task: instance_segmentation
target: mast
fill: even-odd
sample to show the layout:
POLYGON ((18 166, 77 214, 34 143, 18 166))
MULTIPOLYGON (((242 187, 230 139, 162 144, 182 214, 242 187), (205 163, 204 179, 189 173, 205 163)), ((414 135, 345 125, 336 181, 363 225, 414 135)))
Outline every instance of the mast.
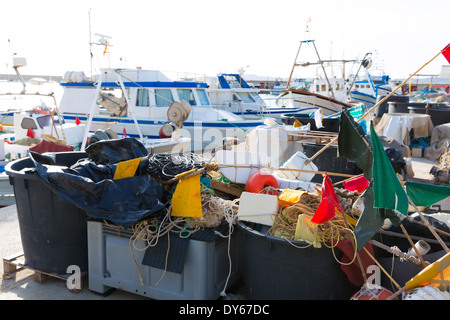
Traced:
POLYGON ((92 51, 92 47, 91 30, 91 16, 90 14, 91 10, 90 8, 88 12, 89 22, 89 45, 90 63, 90 74, 91 80, 93 75, 92 64, 92 60, 93 56, 92 51))

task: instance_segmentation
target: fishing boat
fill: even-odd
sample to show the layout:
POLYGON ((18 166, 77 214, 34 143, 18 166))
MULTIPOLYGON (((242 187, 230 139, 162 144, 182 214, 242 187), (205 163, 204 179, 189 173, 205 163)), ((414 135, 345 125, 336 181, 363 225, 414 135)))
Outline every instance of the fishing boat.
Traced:
POLYGON ((300 109, 295 113, 304 114, 310 114, 322 109, 324 116, 336 115, 343 109, 353 107, 353 105, 348 104, 330 97, 329 97, 302 89, 288 88, 282 92, 276 101, 277 105, 283 107, 284 105, 287 109, 296 107, 300 109))
POLYGON ((217 88, 207 88, 208 95, 212 105, 215 108, 231 112, 237 115, 241 116, 245 119, 259 119, 266 117, 280 119, 283 114, 296 112, 300 111, 300 108, 290 107, 285 106, 279 107, 268 106, 266 102, 259 94, 260 90, 252 87, 245 81, 241 74, 218 74, 218 84, 217 88))
POLYGON ((110 129, 120 136, 124 135, 141 139, 169 139, 174 135, 179 135, 180 139, 190 139, 190 145, 186 151, 197 151, 222 146, 224 137, 235 137, 239 139, 244 139, 246 134, 253 128, 263 124, 263 120, 247 120, 240 116, 231 112, 214 107, 211 103, 206 90, 208 86, 204 82, 182 81, 173 81, 161 72, 154 70, 132 69, 102 69, 101 73, 90 80, 83 74, 68 72, 60 84, 64 88, 59 108, 66 121, 71 122, 79 121, 87 125, 91 133, 100 130, 110 129))
POLYGON ((355 106, 347 102, 347 96, 345 75, 345 71, 342 79, 335 78, 329 79, 324 64, 327 63, 331 64, 338 62, 344 64, 343 70, 345 70, 345 64, 350 62, 354 62, 357 60, 322 60, 318 53, 314 40, 305 40, 300 42, 296 57, 294 61, 286 88, 276 99, 276 105, 280 107, 295 108, 302 108, 297 114, 310 114, 320 110, 324 116, 336 115, 344 109, 355 106), (305 81, 303 85, 295 88, 290 85, 293 78, 293 74, 296 67, 308 67, 313 65, 319 65, 323 72, 323 76, 317 77, 309 81, 305 81), (318 58, 318 62, 313 62, 299 63, 297 62, 302 44, 313 45, 318 58))
MULTIPOLYGON (((366 109, 373 107, 377 101, 377 97, 383 97, 389 95, 393 90, 390 83, 390 77, 384 74, 384 71, 378 67, 374 70, 380 74, 378 75, 372 75, 369 71, 372 65, 371 53, 367 53, 362 60, 358 70, 355 75, 352 82, 347 90, 349 99, 353 101, 362 103, 366 109), (358 76, 359 71, 362 67, 365 71, 365 76, 358 76)), ((401 94, 394 91, 393 96, 398 96, 401 94)))

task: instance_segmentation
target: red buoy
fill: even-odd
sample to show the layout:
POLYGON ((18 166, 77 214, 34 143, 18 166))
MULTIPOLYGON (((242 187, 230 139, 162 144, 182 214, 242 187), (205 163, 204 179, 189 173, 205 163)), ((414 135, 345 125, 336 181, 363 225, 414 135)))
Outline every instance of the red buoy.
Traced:
MULTIPOLYGON (((260 193, 264 188, 268 187, 272 187, 276 189, 278 189, 279 185, 277 180, 272 174, 265 172, 257 172, 253 174, 248 178, 248 179, 245 186, 245 191, 255 193, 260 193)), ((276 195, 279 193, 276 191, 270 191, 266 194, 276 195)))

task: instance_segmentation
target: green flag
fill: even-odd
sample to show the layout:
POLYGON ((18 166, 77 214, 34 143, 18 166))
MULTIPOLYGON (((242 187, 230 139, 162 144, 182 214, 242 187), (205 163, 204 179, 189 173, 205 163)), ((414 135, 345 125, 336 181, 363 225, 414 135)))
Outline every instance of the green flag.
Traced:
POLYGON ((363 170, 365 178, 370 181, 372 177, 372 162, 373 158, 371 149, 369 148, 367 139, 365 137, 364 129, 357 123, 356 123, 348 110, 343 110, 341 113, 340 122, 340 126, 338 138, 338 157, 344 157, 351 161, 355 162, 358 167, 363 170))
POLYGON ((408 195, 413 203, 417 206, 423 206, 428 207, 450 196, 450 187, 448 186, 435 185, 416 182, 410 181, 406 181, 405 184, 408 195))
POLYGON ((370 128, 370 132, 372 144, 373 160, 372 172, 373 178, 374 204, 374 208, 382 208, 395 210, 406 216, 408 211, 408 199, 406 193, 397 177, 393 168, 377 135, 371 122, 370 128))

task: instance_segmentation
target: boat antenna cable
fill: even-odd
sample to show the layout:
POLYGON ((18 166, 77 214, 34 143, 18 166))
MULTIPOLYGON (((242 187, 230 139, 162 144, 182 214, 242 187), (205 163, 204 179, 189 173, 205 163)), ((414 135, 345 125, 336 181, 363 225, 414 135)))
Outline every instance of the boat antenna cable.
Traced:
POLYGON ((366 53, 360 64, 358 69, 348 90, 348 92, 349 94, 351 90, 357 77, 362 66, 366 67, 368 63, 368 59, 370 58, 366 58, 373 53, 369 52, 367 53, 366 53))

